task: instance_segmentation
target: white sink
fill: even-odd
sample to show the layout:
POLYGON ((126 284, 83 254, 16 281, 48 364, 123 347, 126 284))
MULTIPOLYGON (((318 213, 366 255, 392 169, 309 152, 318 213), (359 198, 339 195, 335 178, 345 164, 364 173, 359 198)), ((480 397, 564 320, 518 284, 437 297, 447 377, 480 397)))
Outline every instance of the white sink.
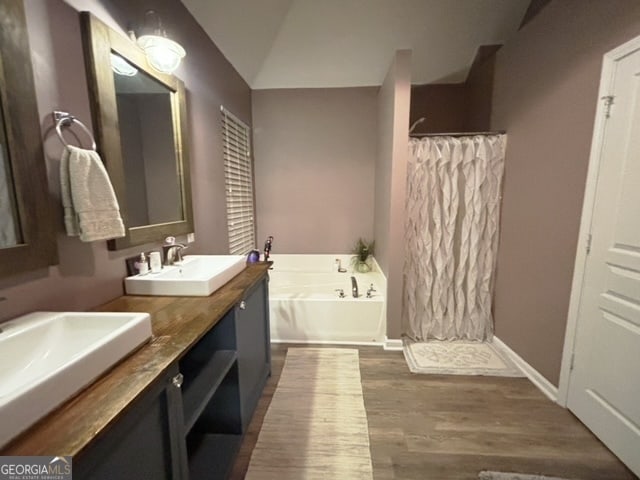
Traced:
POLYGON ((230 280, 244 269, 246 260, 244 255, 189 255, 179 264, 164 267, 160 273, 149 273, 145 275, 138 275, 125 278, 125 289, 128 294, 137 295, 195 296, 208 296, 230 280))
POLYGON ((0 324, 0 437, 0 447, 6 443, 91 382, 151 337, 151 321, 148 313, 124 313, 36 312, 0 324))

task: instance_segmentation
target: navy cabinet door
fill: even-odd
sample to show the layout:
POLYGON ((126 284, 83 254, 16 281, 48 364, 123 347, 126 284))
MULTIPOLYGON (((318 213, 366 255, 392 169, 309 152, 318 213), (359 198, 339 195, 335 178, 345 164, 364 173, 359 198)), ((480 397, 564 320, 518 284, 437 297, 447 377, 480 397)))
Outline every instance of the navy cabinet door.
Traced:
POLYGON ((270 372, 270 345, 269 322, 268 289, 267 277, 246 294, 244 301, 236 307, 236 330, 240 393, 243 431, 247 428, 270 372))
POLYGON ((131 408, 113 427, 94 442, 87 452, 73 459, 73 467, 74 479, 107 480, 138 480, 142 479, 165 480, 188 480, 181 393, 179 386, 174 385, 173 378, 179 373, 176 365, 140 399, 131 408))

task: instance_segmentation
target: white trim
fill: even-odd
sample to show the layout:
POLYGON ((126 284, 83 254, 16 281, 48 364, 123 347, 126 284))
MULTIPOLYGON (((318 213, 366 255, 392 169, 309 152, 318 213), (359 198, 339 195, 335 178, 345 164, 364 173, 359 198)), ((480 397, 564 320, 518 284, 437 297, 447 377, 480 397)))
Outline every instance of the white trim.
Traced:
POLYGON ((346 341, 319 340, 297 340, 275 339, 271 338, 271 343, 278 344, 307 344, 330 345, 343 345, 366 346, 373 346, 384 347, 384 342, 368 342, 346 341))
POLYGON ((606 109, 602 97, 610 94, 610 89, 613 85, 615 70, 615 63, 640 48, 640 36, 610 51, 604 55, 597 102, 597 109, 594 126, 580 227, 574 269, 565 335, 557 400, 560 405, 567 407, 569 390, 571 358, 574 352, 585 269, 587 256, 586 251, 588 237, 590 232, 598 178, 601 152, 606 118, 606 109))
POLYGON ((325 340, 321 341, 317 340, 295 340, 271 339, 271 343, 278 344, 308 344, 331 345, 331 344, 338 345, 376 346, 382 347, 386 351, 402 351, 403 347, 402 340, 398 339, 390 339, 385 336, 385 340, 382 342, 361 342, 339 341, 335 341, 325 340))
POLYGON ((548 380, 533 367, 497 337, 494 335, 493 340, 493 344, 514 362, 533 384, 552 401, 556 402, 558 397, 558 388, 548 380))
POLYGON ((383 346, 384 350, 389 351, 402 351, 403 349, 403 344, 401 339, 389 339, 389 338, 385 336, 385 341, 383 342, 383 346))

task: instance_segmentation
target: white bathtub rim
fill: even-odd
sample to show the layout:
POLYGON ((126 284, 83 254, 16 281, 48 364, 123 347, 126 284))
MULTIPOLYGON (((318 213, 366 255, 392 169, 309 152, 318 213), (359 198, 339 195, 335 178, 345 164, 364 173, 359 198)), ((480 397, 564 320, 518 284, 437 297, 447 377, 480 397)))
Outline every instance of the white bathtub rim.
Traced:
MULTIPOLYGON (((357 298, 355 298, 345 294, 345 298, 340 298, 337 293, 333 295, 322 293, 325 297, 320 298, 307 296, 301 296, 295 297, 296 294, 290 294, 285 296, 278 292, 269 298, 270 302, 277 301, 282 302, 303 301, 318 302, 335 301, 343 303, 357 302, 362 303, 375 303, 379 302, 384 303, 385 299, 381 296, 373 296, 369 298, 362 294, 357 298)), ((298 295, 310 295, 308 294, 297 294, 298 295)))
POLYGON ((336 259, 340 259, 342 267, 348 270, 342 273, 346 275, 357 274, 364 275, 382 273, 379 264, 373 254, 370 258, 373 267, 371 271, 367 272, 360 272, 355 270, 355 262, 353 259, 356 255, 351 253, 321 254, 300 254, 279 253, 272 254, 270 258, 274 262, 272 271, 285 272, 327 273, 337 273, 337 265, 334 263, 336 259), (290 267, 290 263, 286 260, 297 260, 301 261, 306 257, 315 257, 324 262, 321 269, 315 269, 307 267, 290 267), (279 267, 279 261, 285 264, 284 270, 279 267))

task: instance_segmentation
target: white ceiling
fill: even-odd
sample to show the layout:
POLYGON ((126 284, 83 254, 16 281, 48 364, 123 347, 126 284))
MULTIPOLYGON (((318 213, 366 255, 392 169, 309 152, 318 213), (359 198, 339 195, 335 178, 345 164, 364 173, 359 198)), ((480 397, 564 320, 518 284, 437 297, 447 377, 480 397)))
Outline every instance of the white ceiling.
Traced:
POLYGON ((504 43, 517 29, 531 0, 181 0, 252 89, 381 86, 396 49, 412 49, 412 84, 464 82, 478 46, 504 43))

